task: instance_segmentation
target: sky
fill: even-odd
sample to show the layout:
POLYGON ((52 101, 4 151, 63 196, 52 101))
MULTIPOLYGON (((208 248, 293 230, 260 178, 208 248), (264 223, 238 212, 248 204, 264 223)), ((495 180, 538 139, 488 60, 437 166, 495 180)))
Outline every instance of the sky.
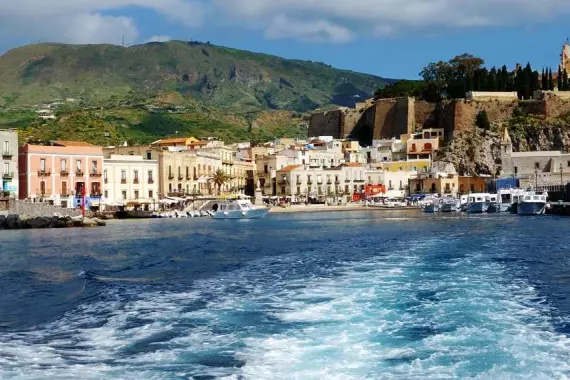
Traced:
POLYGON ((41 42, 90 43, 108 43, 132 45, 150 41, 185 40, 209 41, 214 44, 278 55, 284 57, 324 62, 335 67, 373 74, 388 78, 416 79, 422 67, 432 61, 447 60, 460 53, 470 53, 483 58, 489 67, 506 65, 510 68, 530 61, 535 69, 557 66, 562 45, 570 34, 570 1, 564 0, 256 0, 0 0, 0 52, 27 44, 41 42))

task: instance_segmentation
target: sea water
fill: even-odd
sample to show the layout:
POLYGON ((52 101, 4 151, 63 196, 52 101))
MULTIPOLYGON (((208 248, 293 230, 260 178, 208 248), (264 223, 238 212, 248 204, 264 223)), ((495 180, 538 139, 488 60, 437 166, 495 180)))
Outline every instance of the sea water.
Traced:
POLYGON ((543 216, 526 218, 510 215, 442 216, 396 211, 270 215, 265 220, 217 220, 203 219, 112 222, 105 228, 0 232, 0 379, 383 379, 565 379, 570 377, 570 254, 568 234, 570 219, 543 216))

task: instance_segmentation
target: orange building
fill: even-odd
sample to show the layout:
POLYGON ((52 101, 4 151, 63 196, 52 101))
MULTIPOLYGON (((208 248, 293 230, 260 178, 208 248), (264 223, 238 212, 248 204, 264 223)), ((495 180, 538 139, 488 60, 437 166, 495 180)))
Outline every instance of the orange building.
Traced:
POLYGON ((86 143, 70 141, 57 141, 42 145, 33 145, 29 144, 19 149, 19 199, 41 200, 66 207, 72 206, 76 203, 73 196, 81 194, 81 189, 85 187, 86 197, 91 198, 101 198, 102 190, 102 184, 103 148, 86 143))

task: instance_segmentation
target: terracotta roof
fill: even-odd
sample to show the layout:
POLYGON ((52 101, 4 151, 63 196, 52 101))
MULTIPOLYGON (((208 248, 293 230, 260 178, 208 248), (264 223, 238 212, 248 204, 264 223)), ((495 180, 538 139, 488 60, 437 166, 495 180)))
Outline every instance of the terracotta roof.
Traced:
POLYGON ((359 163, 353 162, 347 162, 349 163, 345 163, 344 165, 350 167, 359 167, 363 166, 359 163))
POLYGON ((289 165, 277 171, 282 172, 290 172, 294 170, 303 166, 304 165, 289 165))
POLYGON ((55 144, 66 147, 97 147, 94 145, 86 142, 72 141, 56 140, 58 141, 54 141, 55 144))
POLYGON ((157 144, 172 143, 186 143, 186 142, 188 138, 184 138, 184 137, 182 138, 175 138, 163 139, 159 140, 156 142, 157 144))

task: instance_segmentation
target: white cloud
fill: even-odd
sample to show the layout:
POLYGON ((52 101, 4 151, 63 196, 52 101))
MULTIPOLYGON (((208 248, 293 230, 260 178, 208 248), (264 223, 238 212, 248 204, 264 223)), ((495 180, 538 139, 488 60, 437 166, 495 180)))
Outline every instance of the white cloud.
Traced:
POLYGON ((124 7, 138 7, 151 9, 171 21, 189 27, 198 27, 202 26, 207 8, 205 3, 200 0, 17 0, 0 0, 0 39, 6 39, 16 37, 44 41, 51 41, 77 43, 120 43, 124 34, 126 43, 135 43, 139 34, 135 19, 119 15, 124 7), (104 14, 109 11, 113 11, 113 16, 104 14))
POLYGON ((275 17, 269 25, 265 32, 265 36, 270 39, 295 38, 306 41, 313 42, 323 42, 346 43, 353 39, 353 33, 346 28, 336 25, 324 20, 320 20, 302 21, 290 19, 286 16, 281 15, 275 17))
POLYGON ((172 38, 171 36, 167 36, 157 35, 158 36, 153 36, 145 40, 145 43, 152 42, 166 42, 172 40, 172 38))
POLYGON ((297 30, 307 30, 309 35, 319 28, 321 35, 334 34, 330 28, 339 28, 344 35, 361 34, 380 36, 392 36, 403 33, 434 32, 456 28, 461 28, 541 23, 556 17, 561 17, 570 14, 570 2, 565 0, 388 0, 210 0, 215 9, 235 24, 241 24, 248 27, 256 26, 264 30, 267 36, 273 36, 277 27, 280 35, 287 35, 285 19, 295 30, 289 30, 288 36, 306 40, 305 35, 297 30))

